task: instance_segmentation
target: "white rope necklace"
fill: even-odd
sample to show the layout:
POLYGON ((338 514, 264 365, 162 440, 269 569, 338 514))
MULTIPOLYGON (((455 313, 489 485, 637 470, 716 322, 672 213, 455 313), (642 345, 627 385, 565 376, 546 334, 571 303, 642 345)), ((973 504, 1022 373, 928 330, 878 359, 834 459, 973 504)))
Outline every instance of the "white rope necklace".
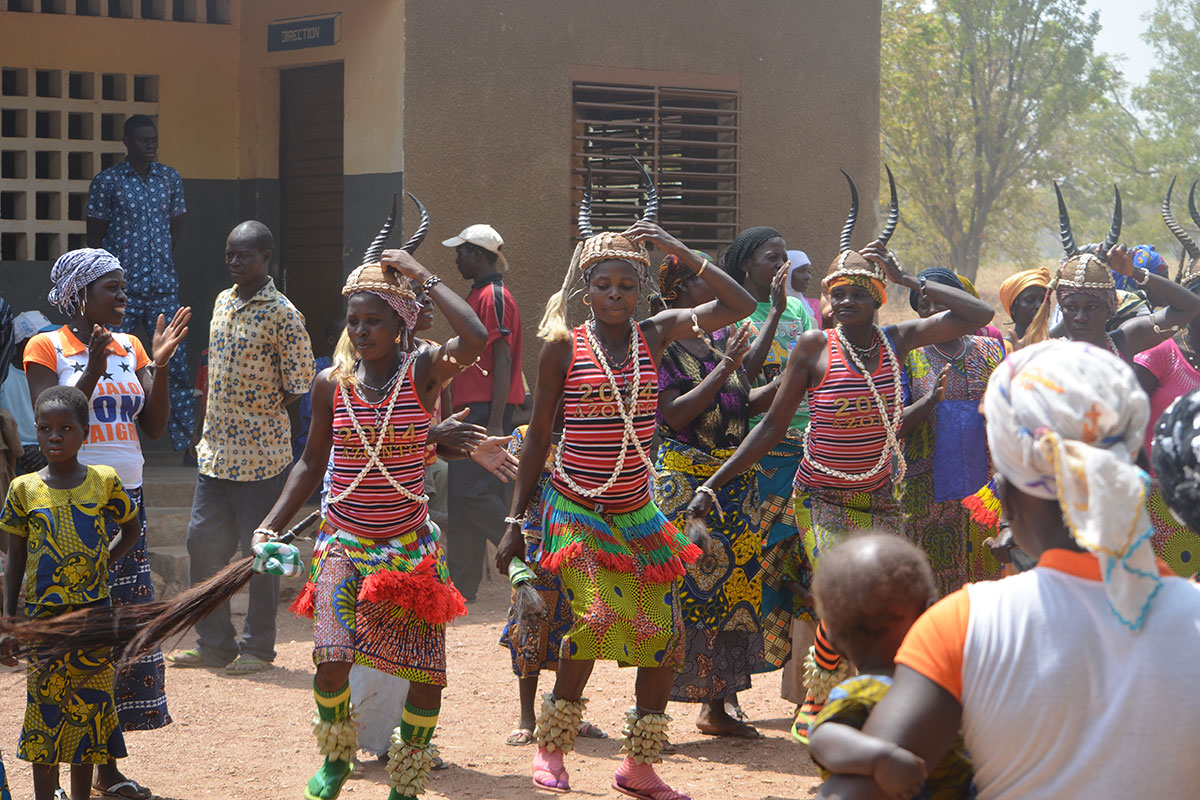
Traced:
MULTIPOLYGON (((876 464, 867 471, 859 474, 846 473, 827 466, 818 461, 808 447, 808 439, 810 427, 805 429, 803 441, 805 456, 816 470, 830 476, 856 482, 868 479, 880 473, 890 463, 893 453, 897 456, 897 467, 892 476, 893 484, 904 479, 906 466, 898 436, 904 405, 897 399, 893 413, 889 420, 886 400, 878 390, 870 374, 845 336, 842 325, 838 323, 834 331, 842 348, 864 379, 876 405, 887 439, 876 464)), ((898 391, 901 381, 898 360, 894 350, 878 325, 873 325, 873 334, 886 354, 892 376, 894 390, 898 391)))
POLYGON ((600 364, 613 391, 614 403, 624 424, 620 452, 612 473, 604 484, 594 489, 587 489, 578 485, 563 467, 562 461, 565 442, 560 444, 555 453, 555 469, 573 491, 582 497, 595 498, 607 492, 615 483, 623 469, 630 442, 654 479, 658 479, 651 460, 642 447, 634 426, 634 421, 640 387, 639 328, 631 317, 630 353, 626 363, 633 365, 633 376, 631 380, 628 404, 624 399, 608 360, 607 353, 595 337, 592 322, 585 323, 584 330, 587 343, 595 359, 600 364))
POLYGON ((414 502, 423 503, 429 500, 428 495, 417 495, 395 480, 379 456, 382 450, 385 437, 384 431, 388 425, 396 402, 408 373, 409 367, 415 357, 415 352, 408 352, 396 374, 404 376, 395 385, 390 396, 382 421, 378 422, 376 440, 372 446, 354 411, 345 382, 339 382, 339 392, 353 427, 361 442, 367 458, 366 462, 355 478, 347 488, 339 494, 330 496, 327 502, 331 505, 336 504, 353 492, 371 471, 372 467, 376 467, 392 487, 403 497, 414 502))

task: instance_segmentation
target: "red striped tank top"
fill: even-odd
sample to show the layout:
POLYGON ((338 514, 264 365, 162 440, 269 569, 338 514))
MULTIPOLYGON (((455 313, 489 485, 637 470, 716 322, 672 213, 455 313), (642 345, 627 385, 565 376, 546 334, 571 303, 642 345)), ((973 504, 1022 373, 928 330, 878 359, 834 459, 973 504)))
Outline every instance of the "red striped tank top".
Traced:
MULTIPOLYGON (((561 441, 562 467, 576 484, 585 489, 595 489, 606 483, 613 472, 621 452, 624 426, 611 385, 602 367, 592 353, 582 325, 573 330, 574 353, 572 363, 567 373, 563 393, 564 420, 561 441)), ((556 489, 586 505, 602 504, 607 510, 633 509, 649 500, 649 481, 647 468, 632 442, 628 442, 622 469, 613 485, 599 497, 580 496, 556 469, 552 483, 556 489)), ((639 330, 639 347, 635 361, 640 381, 634 419, 634 429, 644 451, 649 455, 655 427, 658 389, 657 369, 646 344, 644 334, 639 330)), ((634 376, 635 363, 628 363, 620 372, 613 370, 622 401, 628 406, 628 396, 634 376)))
MULTIPOLYGON (((890 464, 869 479, 853 482, 822 472, 811 463, 814 458, 824 466, 849 474, 860 474, 868 471, 877 463, 887 440, 879 409, 862 374, 855 369, 843 352, 837 334, 832 330, 827 333, 827 370, 821 382, 810 390, 808 396, 811 417, 806 449, 795 476, 795 487, 805 486, 872 491, 885 485, 890 480, 890 464)), ((881 353, 880 363, 871 376, 877 390, 885 400, 889 419, 894 412, 898 397, 898 387, 886 353, 881 353)), ((884 334, 885 338, 894 350, 894 343, 884 334)))
MULTIPOLYGON (((330 523, 339 529, 367 538, 380 539, 398 536, 419 526, 427 517, 427 503, 411 500, 398 492, 376 465, 372 465, 356 488, 338 502, 328 504, 326 513, 330 523)), ((414 360, 394 391, 399 393, 386 428, 382 433, 385 438, 378 458, 396 482, 418 496, 424 495, 424 452, 431 416, 422 406, 413 387, 414 360)), ((340 496, 353 483, 368 462, 363 442, 353 424, 339 388, 334 392, 331 460, 330 499, 340 496)), ((378 427, 386 414, 390 395, 378 403, 368 403, 355 390, 348 388, 347 392, 353 412, 369 444, 374 447, 380 434, 378 427)))

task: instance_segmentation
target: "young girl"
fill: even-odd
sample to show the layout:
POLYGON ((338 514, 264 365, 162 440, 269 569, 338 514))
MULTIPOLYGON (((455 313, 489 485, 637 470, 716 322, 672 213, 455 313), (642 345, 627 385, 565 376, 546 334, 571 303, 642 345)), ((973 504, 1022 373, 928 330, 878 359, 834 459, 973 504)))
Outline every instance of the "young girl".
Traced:
POLYGON ((311 580, 292 609, 315 617, 314 663, 317 716, 314 732, 326 761, 306 785, 307 800, 336 799, 351 770, 357 735, 351 708, 349 676, 352 664, 368 666, 410 681, 405 704, 390 750, 391 800, 421 795, 437 752, 431 743, 446 682, 445 623, 466 613, 462 596, 449 580, 439 530, 429 517, 423 469, 431 412, 445 383, 476 360, 486 341, 486 330, 465 302, 410 255, 429 228, 426 214, 416 235, 400 250, 382 250, 394 218, 394 213, 342 290, 348 301, 345 333, 357 352, 357 360, 320 372, 313 387, 312 421, 306 446, 280 497, 256 533, 256 541, 274 537, 320 484, 328 466, 332 467, 322 530, 315 545, 311 580), (420 310, 410 279, 420 283, 457 334, 442 346, 424 345, 413 336, 420 310))
MULTIPOLYGON (((5 614, 16 616, 22 577, 25 581, 24 616, 31 618, 57 616, 86 606, 110 604, 107 573, 109 561, 118 561, 142 535, 137 508, 112 467, 81 465, 77 456, 89 433, 88 400, 79 389, 55 385, 40 394, 35 408, 38 443, 49 464, 41 471, 16 478, 10 488, 0 520, 0 529, 11 535, 5 575, 5 614), (106 526, 108 517, 118 523, 120 532, 110 540, 106 526)), ((26 715, 18 746, 18 757, 32 763, 35 800, 53 800, 59 763, 71 763, 71 800, 86 800, 91 794, 93 766, 127 755, 114 704, 114 668, 103 661, 105 653, 74 651, 64 657, 43 661, 32 656, 28 670, 26 715)), ((3 662, 15 666, 16 660, 9 655, 3 662)))
POLYGON ((838 683, 813 723, 809 741, 810 754, 826 780, 833 774, 871 775, 888 796, 904 800, 915 796, 932 800, 973 797, 972 769, 960 736, 940 763, 928 772, 924 760, 909 751, 860 731, 873 707, 889 691, 895 669, 895 655, 909 628, 939 595, 925 553, 910 543, 892 534, 864 534, 853 537, 826 554, 812 584, 818 610, 832 644, 854 664, 860 674, 838 683))

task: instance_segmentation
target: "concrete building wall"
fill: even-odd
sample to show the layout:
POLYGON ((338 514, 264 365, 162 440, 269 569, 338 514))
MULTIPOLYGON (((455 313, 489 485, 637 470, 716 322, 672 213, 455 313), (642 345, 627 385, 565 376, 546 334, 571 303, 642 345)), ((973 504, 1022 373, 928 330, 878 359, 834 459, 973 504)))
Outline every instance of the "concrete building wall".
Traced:
MULTIPOLYGON (((876 196, 878 176, 880 0, 608 0, 601 2, 455 0, 407 0, 404 138, 407 184, 428 206, 434 221, 430 240, 442 240, 473 222, 490 222, 502 233, 511 270, 508 279, 524 315, 526 376, 533 382, 539 346, 534 337, 545 299, 559 286, 571 253, 574 215, 570 192, 572 74, 602 68, 729 76, 740 86, 741 227, 769 224, 783 231, 789 245, 807 250, 821 275, 834 256, 849 197, 837 168, 852 172, 865 199, 876 196)), ((418 256, 454 283, 453 253, 432 243, 418 256)), ((875 222, 872 207, 863 214, 864 241, 875 222)))

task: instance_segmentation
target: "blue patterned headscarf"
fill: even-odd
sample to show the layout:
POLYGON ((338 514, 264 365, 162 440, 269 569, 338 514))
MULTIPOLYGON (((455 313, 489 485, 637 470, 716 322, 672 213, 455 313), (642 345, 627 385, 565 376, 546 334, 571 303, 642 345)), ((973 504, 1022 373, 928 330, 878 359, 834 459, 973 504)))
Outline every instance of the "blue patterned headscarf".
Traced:
POLYGON ((83 248, 66 252, 56 261, 51 270, 50 276, 53 286, 48 295, 49 302, 69 316, 73 316, 83 306, 83 299, 87 286, 96 279, 115 270, 122 270, 121 264, 116 257, 104 249, 83 248))

